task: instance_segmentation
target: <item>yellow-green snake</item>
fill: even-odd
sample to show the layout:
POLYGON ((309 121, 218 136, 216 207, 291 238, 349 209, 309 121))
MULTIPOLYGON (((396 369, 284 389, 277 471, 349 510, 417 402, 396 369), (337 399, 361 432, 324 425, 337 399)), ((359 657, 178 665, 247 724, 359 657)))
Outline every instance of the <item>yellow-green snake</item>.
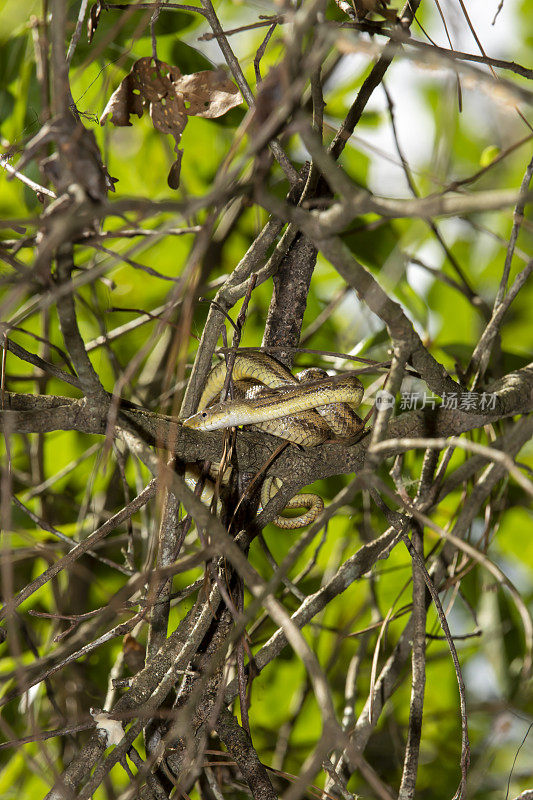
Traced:
MULTIPOLYGON (((226 376, 226 363, 222 362, 213 368, 209 375, 195 415, 183 420, 183 425, 193 429, 207 431, 241 425, 250 425, 302 446, 313 446, 335 438, 351 439, 360 433, 362 424, 354 409, 362 400, 364 387, 353 371, 330 377, 324 370, 313 368, 300 373, 297 378, 283 365, 271 356, 260 352, 236 355, 232 373, 234 384, 234 400, 211 404, 222 390, 226 376)), ((279 527, 295 529, 305 526, 314 520, 323 508, 323 500, 316 494, 298 494, 289 501, 286 508, 306 507, 308 512, 298 517, 277 517, 274 521, 279 527)), ((261 501, 264 506, 274 493, 274 480, 263 482, 261 501)), ((211 498, 208 488, 202 498, 206 502, 211 498)))

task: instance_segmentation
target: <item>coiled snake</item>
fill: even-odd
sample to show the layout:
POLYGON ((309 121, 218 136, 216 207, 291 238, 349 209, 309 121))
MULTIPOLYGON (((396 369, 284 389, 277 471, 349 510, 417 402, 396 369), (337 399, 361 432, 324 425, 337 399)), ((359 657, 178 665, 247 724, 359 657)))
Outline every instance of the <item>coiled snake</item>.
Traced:
MULTIPOLYGON (((220 395, 226 376, 226 365, 223 361, 213 368, 209 375, 195 415, 183 420, 183 425, 193 429, 207 431, 241 425, 249 425, 303 446, 315 446, 331 439, 353 440, 361 431, 363 423, 352 408, 359 406, 365 389, 354 372, 347 372, 331 377, 325 371, 315 368, 305 370, 296 377, 283 365, 271 356, 258 352, 236 355, 232 373, 235 388, 233 401, 213 404, 213 400, 220 395)), ((273 521, 280 527, 293 529, 302 527, 313 521, 323 508, 323 501, 317 494, 298 494, 289 501, 286 508, 307 508, 308 512, 298 517, 278 517, 273 521)), ((263 482, 261 501, 264 506, 281 485, 278 479, 270 479, 263 482)), ((211 498, 208 488, 201 498, 207 501, 211 498)))

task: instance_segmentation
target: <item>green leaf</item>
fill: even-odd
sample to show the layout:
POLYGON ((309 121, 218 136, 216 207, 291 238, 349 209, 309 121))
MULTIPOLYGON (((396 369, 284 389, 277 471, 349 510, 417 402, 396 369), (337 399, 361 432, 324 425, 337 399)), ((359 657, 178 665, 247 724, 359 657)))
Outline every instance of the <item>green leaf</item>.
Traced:
POLYGON ((486 167, 490 165, 492 161, 494 161, 501 151, 500 148, 494 145, 488 145, 482 152, 479 161, 481 167, 486 167))
POLYGON ((9 118, 13 111, 15 103, 15 97, 9 90, 4 88, 0 88, 0 130, 2 122, 9 118))
POLYGON ((29 44, 27 35, 19 35, 17 36, 12 36, 6 41, 0 42, 0 86, 6 87, 19 76, 26 54, 26 50, 29 44))
POLYGON ((389 258, 391 254, 398 245, 398 235, 392 222, 385 221, 376 228, 373 224, 374 220, 367 218, 356 218, 351 225, 351 231, 344 235, 343 239, 357 259, 366 266, 379 270, 389 258))
POLYGON ((189 74, 201 71, 213 69, 213 63, 206 58, 201 52, 179 39, 176 39, 171 46, 171 63, 179 68, 183 74, 189 74))

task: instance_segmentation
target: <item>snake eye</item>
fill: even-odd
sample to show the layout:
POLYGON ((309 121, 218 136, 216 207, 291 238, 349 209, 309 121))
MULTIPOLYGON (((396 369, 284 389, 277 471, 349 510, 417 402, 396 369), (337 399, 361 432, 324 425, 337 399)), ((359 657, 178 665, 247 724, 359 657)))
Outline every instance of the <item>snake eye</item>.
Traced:
POLYGON ((205 412, 202 412, 202 418, 206 418, 207 416, 207 412, 203 411, 205 412))

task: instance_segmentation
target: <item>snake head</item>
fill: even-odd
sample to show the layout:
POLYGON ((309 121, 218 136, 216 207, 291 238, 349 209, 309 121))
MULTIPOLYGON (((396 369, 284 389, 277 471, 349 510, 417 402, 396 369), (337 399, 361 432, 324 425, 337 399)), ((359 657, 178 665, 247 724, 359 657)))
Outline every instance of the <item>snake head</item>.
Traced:
POLYGON ((182 421, 183 426, 196 430, 208 430, 205 426, 205 422, 207 418, 207 411, 203 411, 195 414, 187 418, 182 421))
POLYGON ((237 425, 244 424, 241 418, 243 413, 243 410, 238 403, 232 402, 227 403, 217 403, 199 412, 184 420, 182 424, 186 427, 203 431, 208 431, 231 427, 237 425))

